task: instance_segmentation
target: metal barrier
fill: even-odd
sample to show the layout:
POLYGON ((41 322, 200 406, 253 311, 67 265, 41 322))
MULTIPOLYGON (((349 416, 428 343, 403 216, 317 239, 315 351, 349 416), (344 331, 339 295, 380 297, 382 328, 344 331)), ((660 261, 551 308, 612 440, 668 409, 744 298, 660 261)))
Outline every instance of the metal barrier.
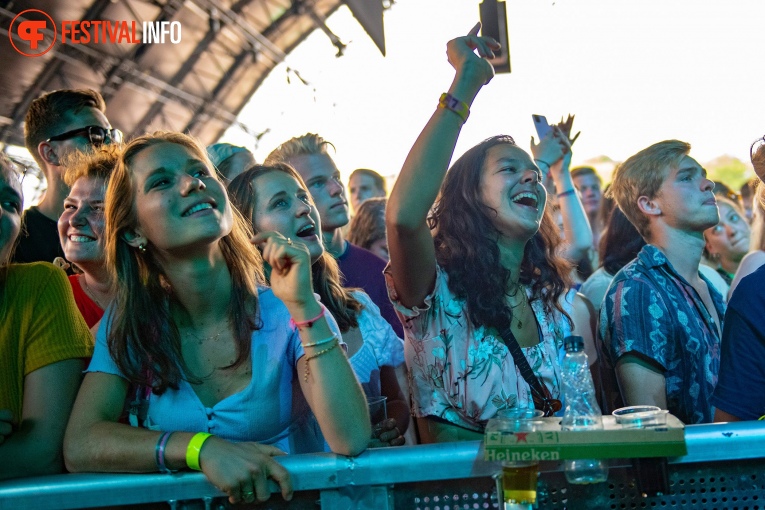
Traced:
MULTIPOLYGON (((295 496, 291 502, 283 502, 275 484, 271 484, 273 495, 264 505, 239 505, 235 508, 378 509, 459 510, 497 508, 493 476, 499 469, 499 464, 484 461, 481 441, 368 450, 356 458, 324 454, 287 456, 277 459, 291 472, 295 496)), ((765 510, 765 422, 742 422, 734 423, 687 426, 686 430, 687 456, 669 459, 670 492, 665 495, 644 497, 639 493, 630 461, 612 461, 608 482, 589 486, 568 486, 559 463, 542 463, 539 491, 539 507, 545 509, 607 509, 662 508, 740 510, 765 510)), ((128 509, 162 502, 161 508, 184 509, 220 509, 230 507, 222 494, 207 482, 202 473, 168 474, 71 474, 23 479, 0 482, 0 510, 90 508, 127 505, 128 509)))

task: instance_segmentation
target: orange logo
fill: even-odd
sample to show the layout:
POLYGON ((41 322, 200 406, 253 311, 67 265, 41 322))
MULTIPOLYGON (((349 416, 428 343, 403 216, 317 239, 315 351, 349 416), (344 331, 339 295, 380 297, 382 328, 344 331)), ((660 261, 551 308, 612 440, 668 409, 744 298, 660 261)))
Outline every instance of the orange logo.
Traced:
POLYGON ((40 56, 48 52, 53 46, 56 40, 57 32, 55 23, 51 17, 46 13, 40 10, 34 9, 27 9, 18 14, 11 23, 9 30, 9 35, 10 41, 15 50, 24 56, 35 57, 40 56), (26 43, 21 45, 23 50, 17 46, 14 40, 14 35, 26 43), (45 32, 51 25, 53 33, 52 38, 50 34, 45 32), (44 43, 50 38, 49 45, 44 43))

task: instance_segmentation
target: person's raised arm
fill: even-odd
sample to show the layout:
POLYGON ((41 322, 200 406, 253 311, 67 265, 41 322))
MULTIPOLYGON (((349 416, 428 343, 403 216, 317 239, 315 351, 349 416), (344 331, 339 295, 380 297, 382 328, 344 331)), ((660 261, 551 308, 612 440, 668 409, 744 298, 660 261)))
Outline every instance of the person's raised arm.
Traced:
POLYGON ((562 255, 568 260, 576 262, 584 258, 592 247, 593 237, 589 220, 570 173, 571 150, 567 135, 556 127, 535 146, 532 136, 531 149, 537 163, 544 172, 547 164, 554 185, 562 220, 565 240, 565 245, 562 255), (556 144, 560 148, 562 157, 554 159, 556 144))
POLYGON ((252 241, 261 247, 263 258, 272 268, 270 279, 272 291, 287 307, 298 329, 305 353, 298 361, 299 368, 298 373, 302 391, 317 420, 326 440, 333 452, 345 455, 357 455, 367 447, 372 433, 366 399, 362 389, 339 343, 322 312, 323 308, 314 295, 312 286, 310 256, 306 247, 301 243, 294 243, 277 232, 261 232, 252 241))
POLYGON ((431 117, 415 142, 407 157, 389 198, 386 210, 386 225, 393 281, 400 303, 408 307, 420 305, 432 288, 435 278, 435 254, 432 238, 426 221, 428 213, 435 200, 449 165, 462 125, 466 119, 469 108, 481 87, 490 81, 494 75, 493 68, 486 58, 493 58, 493 50, 499 49, 499 44, 492 39, 478 36, 480 22, 465 36, 456 38, 447 44, 447 58, 456 71, 447 95, 431 117))

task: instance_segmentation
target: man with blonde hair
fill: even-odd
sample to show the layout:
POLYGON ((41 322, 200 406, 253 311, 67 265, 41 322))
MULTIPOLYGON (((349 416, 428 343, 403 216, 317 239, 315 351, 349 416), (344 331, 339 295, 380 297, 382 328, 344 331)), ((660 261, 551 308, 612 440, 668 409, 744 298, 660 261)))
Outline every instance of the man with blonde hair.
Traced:
POLYGON ((719 222, 719 215, 713 192, 713 183, 706 176, 706 171, 689 155, 690 145, 674 139, 657 143, 628 158, 616 171, 609 191, 621 209, 648 243, 634 260, 617 273, 606 295, 600 317, 599 335, 609 356, 607 360, 615 370, 622 398, 626 405, 655 405, 668 410, 686 423, 712 422, 711 398, 719 372, 721 323, 726 308, 722 297, 698 271, 704 244, 703 231, 719 222))
POLYGON ((357 287, 363 289, 380 309, 381 314, 391 325, 398 336, 403 338, 403 328, 396 315, 388 296, 382 271, 386 264, 384 260, 369 251, 349 243, 345 238, 342 228, 350 222, 348 203, 339 171, 328 152, 328 147, 333 145, 317 134, 309 133, 286 141, 269 154, 263 164, 286 163, 295 168, 302 177, 312 197, 320 216, 323 242, 326 249, 337 261, 340 269, 345 287, 357 287))

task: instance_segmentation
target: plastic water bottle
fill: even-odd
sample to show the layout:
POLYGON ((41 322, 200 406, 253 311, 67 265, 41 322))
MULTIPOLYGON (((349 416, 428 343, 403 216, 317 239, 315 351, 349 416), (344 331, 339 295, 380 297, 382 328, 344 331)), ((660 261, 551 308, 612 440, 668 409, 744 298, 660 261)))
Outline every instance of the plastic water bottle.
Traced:
MULTIPOLYGON (((583 349, 585 344, 581 336, 569 336, 564 339, 565 354, 561 370, 563 392, 566 406, 561 424, 563 430, 582 430, 603 429, 602 414, 595 397, 595 391, 587 356, 583 349)), ((576 459, 565 461, 565 474, 569 483, 576 484, 598 483, 606 481, 608 473, 607 461, 600 459, 576 459)))

